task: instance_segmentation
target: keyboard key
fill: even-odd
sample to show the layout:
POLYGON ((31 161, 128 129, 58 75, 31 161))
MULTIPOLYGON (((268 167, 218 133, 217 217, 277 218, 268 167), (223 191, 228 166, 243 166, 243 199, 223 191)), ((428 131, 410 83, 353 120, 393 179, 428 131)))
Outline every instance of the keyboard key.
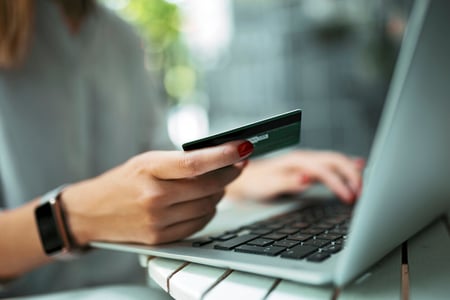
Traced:
POLYGON ((290 227, 301 229, 304 229, 310 226, 310 224, 306 222, 296 222, 292 224, 291 223, 290 227))
POLYGON ((264 225, 264 228, 275 230, 280 229, 284 227, 284 224, 278 223, 274 223, 276 224, 268 224, 264 225))
POLYGON ((340 245, 335 245, 331 244, 333 245, 329 245, 323 248, 322 251, 327 253, 330 254, 334 254, 342 250, 342 246, 340 245))
POLYGON ((225 241, 236 237, 238 235, 230 233, 232 234, 223 234, 219 236, 217 236, 211 237, 211 239, 219 241, 225 241))
POLYGON ((328 230, 329 229, 333 228, 336 225, 332 224, 331 224, 325 221, 326 222, 321 222, 314 225, 315 228, 328 230))
POLYGON ((287 235, 288 234, 276 233, 270 233, 272 234, 264 235, 263 238, 267 239, 276 240, 280 240, 286 237, 287 235))
POLYGON ((303 245, 306 245, 318 247, 322 247, 330 243, 330 241, 328 240, 315 239, 311 239, 303 243, 303 245))
POLYGON ((332 244, 342 246, 344 246, 344 242, 346 242, 342 239, 337 239, 339 240, 332 241, 332 244))
POLYGON ((274 242, 270 239, 258 238, 256 239, 251 241, 246 244, 250 245, 261 246, 263 247, 268 245, 274 242))
POLYGON ((324 229, 318 228, 306 228, 308 229, 304 229, 299 232, 301 233, 315 235, 319 234, 325 231, 324 229))
POLYGON ((321 262, 326 259, 330 257, 331 256, 327 253, 322 252, 318 252, 313 254, 309 256, 308 256, 307 260, 313 262, 321 262))
POLYGON ((299 230, 300 229, 292 228, 285 228, 278 230, 277 233, 285 234, 289 234, 289 235, 297 233, 299 230))
POLYGON ((209 238, 205 238, 207 239, 201 239, 193 241, 192 244, 193 247, 200 247, 208 244, 212 242, 213 240, 209 238))
POLYGON ((277 241, 272 245, 276 246, 280 246, 284 247, 289 248, 293 247, 299 244, 300 243, 299 241, 291 240, 279 240, 281 241, 277 241))
POLYGON ((302 242, 307 240, 311 238, 313 236, 308 234, 296 233, 298 234, 291 235, 287 237, 287 239, 292 240, 298 241, 302 242))
POLYGON ((271 256, 275 256, 277 255, 286 249, 285 247, 281 247, 273 246, 263 247, 248 245, 242 245, 234 249, 236 252, 240 252, 256 254, 263 255, 271 256))
POLYGON ((317 236, 318 239, 335 240, 338 239, 342 237, 342 235, 330 233, 323 233, 317 236))
POLYGON ((239 236, 227 241, 223 242, 224 243, 219 243, 215 245, 214 246, 215 249, 224 250, 230 250, 240 245, 250 241, 258 237, 259 236, 251 234, 247 234, 245 235, 239 236))
POLYGON ((274 230, 266 229, 253 229, 255 230, 251 230, 251 234, 261 235, 265 235, 270 233, 274 230))
POLYGON ((338 217, 333 217, 335 218, 331 218, 327 219, 327 222, 331 224, 338 225, 342 223, 345 219, 346 218, 338 217))
POLYGON ((281 254, 281 257, 284 258, 297 259, 301 259, 307 256, 312 253, 317 251, 318 248, 316 247, 304 245, 298 245, 288 250, 287 250, 281 254))
POLYGON ((216 236, 212 239, 195 240, 192 245, 197 248, 215 242, 214 249, 225 250, 234 250, 238 252, 272 256, 280 255, 284 258, 299 259, 307 259, 314 262, 319 262, 342 250, 350 222, 351 208, 337 204, 318 205, 251 223, 234 230, 225 231, 224 234, 216 236))
POLYGON ((343 235, 347 233, 347 229, 338 227, 339 228, 334 228, 328 231, 328 233, 338 234, 343 235))

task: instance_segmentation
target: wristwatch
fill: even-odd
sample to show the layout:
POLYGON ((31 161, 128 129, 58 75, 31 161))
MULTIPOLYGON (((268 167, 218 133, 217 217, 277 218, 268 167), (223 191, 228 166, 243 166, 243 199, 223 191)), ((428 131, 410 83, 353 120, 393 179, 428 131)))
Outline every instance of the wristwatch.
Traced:
POLYGON ((74 243, 65 219, 64 212, 60 198, 61 193, 67 185, 63 185, 41 196, 40 205, 35 210, 35 218, 43 248, 46 254, 55 258, 65 260, 74 258, 79 256, 80 250, 74 243))

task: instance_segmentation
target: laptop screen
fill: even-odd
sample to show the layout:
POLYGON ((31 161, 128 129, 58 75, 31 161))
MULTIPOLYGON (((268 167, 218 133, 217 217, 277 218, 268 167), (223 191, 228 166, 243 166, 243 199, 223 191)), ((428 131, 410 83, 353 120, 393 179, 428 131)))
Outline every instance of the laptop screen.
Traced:
POLYGON ((448 15, 450 8, 450 1, 416 1, 406 32, 383 114, 372 150, 367 172, 364 179, 364 189, 355 211, 347 248, 341 259, 336 276, 337 284, 341 285, 347 282, 446 211, 450 205, 450 185, 447 180, 450 176, 450 133, 450 102, 448 98, 450 93, 450 40, 445 29, 450 26, 448 15))

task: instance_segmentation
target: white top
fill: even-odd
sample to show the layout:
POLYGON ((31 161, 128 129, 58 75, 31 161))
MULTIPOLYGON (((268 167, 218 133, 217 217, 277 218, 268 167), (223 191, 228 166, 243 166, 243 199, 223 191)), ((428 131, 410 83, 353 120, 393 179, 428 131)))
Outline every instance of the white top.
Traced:
MULTIPOLYGON (((0 195, 0 210, 17 207, 62 184, 74 182, 91 177, 123 162, 137 153, 150 149, 168 149, 169 145, 165 128, 163 106, 164 100, 158 93, 155 82, 145 69, 144 56, 141 42, 130 26, 99 5, 86 19, 77 35, 70 34, 61 14, 51 0, 36 1, 35 31, 29 54, 23 66, 15 70, 0 70, 0 181, 3 191, 0 195)), ((8 285, 7 295, 43 292, 106 283, 145 280, 135 255, 122 254, 113 252, 94 251, 79 260, 72 262, 56 263, 39 269, 8 285)))

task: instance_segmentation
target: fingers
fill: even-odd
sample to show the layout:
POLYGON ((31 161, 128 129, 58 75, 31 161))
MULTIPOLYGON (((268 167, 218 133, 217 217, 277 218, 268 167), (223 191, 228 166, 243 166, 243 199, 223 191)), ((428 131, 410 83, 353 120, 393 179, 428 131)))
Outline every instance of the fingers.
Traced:
POLYGON ((270 185, 266 186, 267 191, 273 191, 267 195, 270 198, 274 198, 282 194, 294 194, 299 193, 304 191, 311 186, 311 180, 308 175, 304 174, 298 176, 298 172, 287 172, 283 175, 280 175, 272 180, 270 185))
POLYGON ((164 208, 160 215, 167 216, 161 219, 158 224, 160 228, 163 228, 179 223, 209 215, 214 212, 217 204, 224 197, 224 191, 216 194, 198 199, 179 203, 164 208))
POLYGON ((159 232, 159 234, 153 238, 151 243, 154 244, 165 243, 174 241, 179 240, 185 238, 202 229, 215 215, 215 211, 201 217, 192 219, 172 225, 159 232))
POLYGON ((366 164, 366 163, 365 159, 359 157, 354 159, 354 163, 359 171, 362 171, 364 168, 366 164))
POLYGON ((238 163, 246 159, 253 150, 253 145, 247 141, 236 141, 222 145, 188 152, 174 151, 170 152, 158 151, 151 151, 132 158, 122 165, 84 183, 71 198, 66 192, 65 197, 70 199, 66 203, 77 203, 76 207, 68 205, 72 220, 79 215, 80 224, 86 224, 82 228, 89 228, 92 233, 85 237, 86 243, 92 240, 123 241, 142 242, 152 244, 182 238, 202 228, 214 215, 216 205, 223 195, 225 186, 239 176, 246 163, 238 163))
POLYGON ((336 194, 340 198, 346 203, 350 203, 354 201, 356 196, 352 189, 345 183, 340 175, 326 167, 322 165, 318 165, 313 167, 313 176, 317 179, 322 182, 336 194))
POLYGON ((233 165, 236 167, 241 170, 242 170, 249 164, 249 160, 248 159, 241 161, 233 165))
POLYGON ((242 171, 240 168, 233 166, 227 167, 195 177, 188 178, 171 181, 163 181, 159 183, 163 185, 166 192, 164 199, 159 200, 165 202, 161 204, 166 206, 188 201, 209 196, 223 191, 226 185, 227 185, 239 176, 242 171))
POLYGON ((334 152, 319 152, 315 153, 306 153, 309 157, 308 159, 303 161, 303 170, 306 171, 306 175, 311 176, 311 179, 316 179, 322 182, 343 200, 348 203, 353 202, 359 194, 361 189, 361 167, 363 167, 363 160, 354 160, 342 154, 334 152))
POLYGON ((334 154, 331 163, 338 173, 342 176, 345 183, 351 188, 353 193, 357 194, 360 188, 361 182, 360 170, 357 169, 355 162, 343 155, 338 154, 334 154))
POLYGON ((152 175, 160 179, 175 179, 192 177, 207 173, 213 170, 219 169, 236 163, 249 156, 253 150, 253 144, 247 141, 234 141, 223 145, 185 152, 179 151, 171 151, 149 152, 143 155, 144 162, 149 169, 152 175))
POLYGON ((156 211, 153 210, 149 212, 151 217, 148 230, 149 230, 148 237, 144 241, 149 244, 155 244, 164 243, 181 239, 190 235, 204 227, 212 218, 215 215, 217 203, 222 199, 224 192, 222 192, 203 198, 175 204, 156 211))

